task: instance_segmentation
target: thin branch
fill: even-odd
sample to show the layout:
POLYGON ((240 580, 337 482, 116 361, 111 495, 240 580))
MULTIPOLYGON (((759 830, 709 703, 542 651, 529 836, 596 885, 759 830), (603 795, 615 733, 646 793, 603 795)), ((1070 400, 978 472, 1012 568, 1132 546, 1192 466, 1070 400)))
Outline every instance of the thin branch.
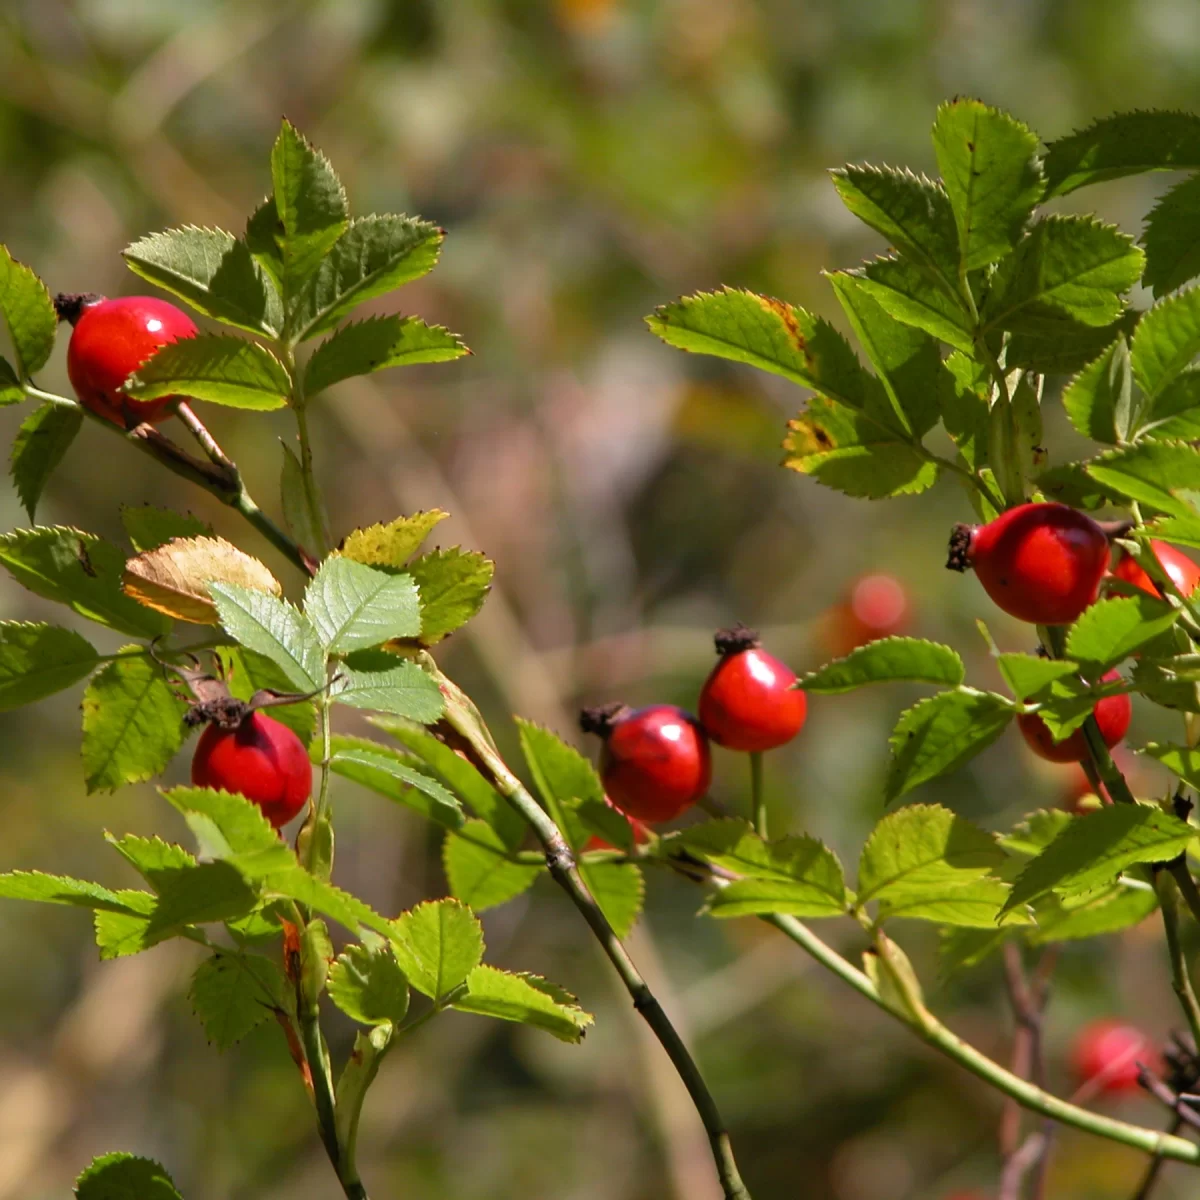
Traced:
POLYGON ((633 1002, 634 1007, 657 1037, 688 1091, 706 1130, 726 1200, 750 1200, 750 1194, 739 1174, 729 1136, 715 1102, 691 1054, 580 877, 573 855, 556 824, 504 762, 472 704, 451 681, 441 674, 431 660, 428 664, 448 700, 446 721, 476 757, 501 792, 532 829, 543 848, 550 874, 578 909, 620 977, 633 1002))
POLYGON ((768 837, 768 820, 763 789, 763 752, 752 752, 749 754, 751 781, 751 803, 753 824, 759 836, 765 841, 768 837))
MULTIPOLYGON (((1152 1192, 1161 1175, 1165 1160, 1156 1156, 1150 1164, 1137 1191, 1131 1200, 1149 1200, 1152 1192)), ((1182 1118, 1176 1115, 1171 1122, 1168 1132, 1173 1135, 1178 1133, 1183 1124, 1182 1118)))
POLYGON ((1178 903, 1177 886, 1172 875, 1166 871, 1159 870, 1155 874, 1155 883, 1159 898, 1172 974, 1172 985, 1189 1025, 1194 1044, 1200 1046, 1200 1008, 1191 980, 1178 930, 1178 903))
POLYGON ((1200 1130, 1200 1114, 1184 1097, 1179 1095, 1168 1085, 1151 1071, 1143 1065, 1139 1064, 1139 1082, 1142 1087, 1162 1103, 1180 1120, 1196 1130, 1200 1130))

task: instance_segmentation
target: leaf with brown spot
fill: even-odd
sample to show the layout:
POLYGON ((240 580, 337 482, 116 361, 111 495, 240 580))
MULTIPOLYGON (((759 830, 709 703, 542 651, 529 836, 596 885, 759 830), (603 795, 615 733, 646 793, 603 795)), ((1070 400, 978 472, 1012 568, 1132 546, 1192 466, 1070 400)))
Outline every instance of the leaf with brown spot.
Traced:
POLYGON ((231 584, 280 596, 283 588, 265 565, 220 538, 212 537, 174 538, 162 546, 128 559, 123 578, 123 592, 140 603, 174 618, 200 624, 218 624, 218 614, 207 587, 214 582, 231 584))

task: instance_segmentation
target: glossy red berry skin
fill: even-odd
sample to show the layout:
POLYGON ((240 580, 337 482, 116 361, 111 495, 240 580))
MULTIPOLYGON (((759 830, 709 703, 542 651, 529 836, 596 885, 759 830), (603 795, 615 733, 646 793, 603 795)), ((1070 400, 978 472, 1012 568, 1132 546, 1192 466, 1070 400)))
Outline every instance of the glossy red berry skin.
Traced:
POLYGON ((713 741, 726 748, 747 752, 767 751, 787 743, 800 731, 806 718, 807 700, 805 693, 792 687, 796 679, 795 673, 778 659, 764 650, 753 640, 743 648, 729 650, 722 654, 702 688, 698 708, 699 721, 713 741))
MULTIPOLYGON (((1183 597, 1190 597, 1200 583, 1200 566, 1190 557, 1166 543, 1152 540, 1151 545, 1158 560, 1183 597)), ((1113 570, 1114 576, 1156 597, 1163 595, 1158 586, 1133 558, 1125 555, 1113 570)))
POLYGON ((310 796, 312 788, 312 768, 305 746, 291 729, 261 712, 250 712, 236 729, 225 729, 216 724, 208 725, 197 744, 192 763, 192 785, 241 794, 258 806, 274 828, 281 828, 299 814, 310 796))
POLYGON ((1036 624, 1057 625, 1073 622, 1097 598, 1099 586, 1109 566, 1110 550, 1104 530, 1090 517, 1061 503, 1023 504, 974 529, 959 526, 951 542, 950 566, 961 569, 971 565, 990 598, 1004 611, 1021 620, 1036 624))
POLYGON ((67 356, 68 375, 81 404, 121 427, 126 427, 126 409, 138 421, 157 423, 168 418, 168 407, 181 397, 169 396, 147 401, 131 400, 120 391, 126 379, 163 345, 197 335, 197 328, 190 318, 176 306, 154 297, 135 296, 100 300, 82 307, 71 335, 67 356))
POLYGON ((1157 1055, 1147 1036, 1135 1027, 1113 1020, 1104 1019, 1093 1022, 1080 1031, 1072 1048, 1071 1059, 1075 1074, 1081 1084, 1094 1081, 1101 1093, 1115 1094, 1138 1090, 1138 1061, 1152 1068, 1157 1064, 1157 1055))
MULTIPOLYGON (((1035 712, 1017 716, 1017 725, 1032 751, 1045 760, 1056 763, 1080 762, 1088 756, 1087 745, 1083 730, 1079 729, 1060 742, 1055 743, 1045 722, 1035 712)), ((1094 707, 1093 714, 1106 745, 1111 750, 1125 736, 1131 720, 1132 706, 1130 697, 1124 694, 1102 698, 1094 707)), ((1121 678, 1118 671, 1113 670, 1103 677, 1106 682, 1121 678)))
POLYGON ((694 717, 674 705, 654 705, 622 713, 615 718, 605 738, 600 773, 607 793, 614 805, 629 818, 653 824, 672 820, 706 794, 711 778, 711 755, 707 737, 694 717))

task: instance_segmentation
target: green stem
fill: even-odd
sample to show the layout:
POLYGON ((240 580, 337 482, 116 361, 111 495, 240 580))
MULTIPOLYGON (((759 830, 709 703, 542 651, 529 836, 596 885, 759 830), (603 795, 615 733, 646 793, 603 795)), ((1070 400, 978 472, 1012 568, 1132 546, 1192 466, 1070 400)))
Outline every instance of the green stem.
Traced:
POLYGON ((1168 872, 1160 870, 1155 873, 1155 883, 1160 903, 1172 973, 1172 985, 1187 1019, 1195 1045, 1200 1047, 1200 1011, 1188 969, 1178 930, 1178 899, 1176 885, 1168 872))
POLYGON ((763 752, 751 752, 749 756, 751 779, 751 802, 754 828, 764 841, 768 839, 768 819, 763 792, 763 752))
POLYGON ((143 423, 127 430, 67 398, 47 392, 27 382, 23 391, 32 398, 80 409, 85 417, 148 456, 176 475, 204 489, 223 503, 235 509, 287 558, 300 569, 308 574, 308 565, 296 544, 261 511, 248 492, 236 467, 225 458, 225 466, 216 461, 204 462, 194 458, 151 425, 143 423))
POLYGON ((291 405, 295 416, 300 447, 300 464, 306 506, 313 534, 318 544, 313 548, 318 559, 323 559, 329 551, 326 541, 322 499, 315 475, 314 459, 307 415, 307 402, 303 385, 303 374, 297 368, 294 351, 290 346, 284 346, 285 363, 292 381, 291 405))
POLYGON ((428 665, 448 699, 446 721, 469 746, 495 782, 496 786, 532 829, 544 849, 546 865, 555 881, 567 894, 589 926, 632 999, 634 1007, 658 1039, 686 1087, 706 1131, 726 1200, 750 1200, 750 1194, 739 1174, 728 1133, 715 1102, 691 1054, 580 877, 573 854, 553 819, 536 801, 502 759, 473 705, 450 680, 440 673, 430 659, 428 665))
MULTIPOLYGON (((1061 1099, 1020 1078, 963 1041, 925 1010, 925 1018, 921 1023, 906 1022, 918 1036, 975 1075, 1025 1107, 1076 1129, 1165 1158, 1200 1166, 1200 1146, 1181 1137, 1133 1125, 1086 1110, 1061 1099)), ((761 918, 781 931, 817 961, 874 1004, 894 1016, 899 1015, 886 1004, 870 979, 793 917, 772 913, 761 918)))

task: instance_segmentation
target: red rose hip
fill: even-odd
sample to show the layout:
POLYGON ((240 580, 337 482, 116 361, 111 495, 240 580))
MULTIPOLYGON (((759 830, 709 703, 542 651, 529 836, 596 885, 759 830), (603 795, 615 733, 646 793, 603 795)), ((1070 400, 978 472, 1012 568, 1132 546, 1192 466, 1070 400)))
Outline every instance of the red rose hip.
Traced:
MULTIPOLYGON (((1200 566, 1193 559, 1164 542, 1155 540, 1150 543, 1154 554, 1175 586, 1184 597, 1190 597, 1200 582, 1200 566)), ((1162 597, 1161 589, 1132 557, 1124 555, 1113 571, 1114 576, 1156 597, 1162 597)))
POLYGON ((1087 515, 1060 503, 1018 505, 983 526, 957 526, 952 534, 948 567, 962 571, 972 566, 987 594, 1003 610, 1018 619, 1036 624, 1058 625, 1073 622, 1097 597, 1099 586, 1108 568, 1111 553, 1105 531, 1087 515))
POLYGON ((227 729, 215 723, 208 725, 197 744, 192 764, 191 776, 193 785, 241 794, 258 806, 275 829, 286 825, 302 810, 312 791, 312 767, 304 744, 291 729, 261 712, 251 711, 235 728, 227 729))
MULTIPOLYGON (((1087 743, 1082 729, 1077 729, 1066 738, 1056 743, 1042 718, 1034 712, 1017 716, 1017 725, 1026 741, 1035 754, 1048 761, 1058 763, 1080 762, 1088 757, 1087 743)), ((1129 695, 1123 694, 1100 699, 1093 708, 1093 713, 1106 746, 1111 750, 1125 736, 1131 720, 1132 706, 1129 695)), ((1119 671, 1112 670, 1103 677, 1105 682, 1120 679, 1119 671)))
POLYGON ((702 688, 699 703, 699 718, 704 729, 713 740, 726 748, 748 752, 762 752, 785 744, 799 732, 805 721, 807 700, 804 692, 793 688, 797 676, 785 664, 762 649, 756 632, 739 625, 716 633, 715 644, 720 658, 702 688))
POLYGON ((85 407, 124 428, 140 422, 159 423, 169 415, 168 408, 182 397, 172 395, 144 401, 128 398, 121 389, 126 380, 162 346, 197 334, 197 327, 187 315, 174 305, 154 297, 137 296, 106 299, 99 296, 58 296, 55 305, 60 317, 74 326, 68 347, 67 360, 68 375, 79 401, 85 407))
POLYGON ((909 601, 904 585, 893 576, 883 573, 864 575, 853 584, 845 601, 833 607, 826 618, 826 643, 835 655, 842 656, 858 647, 879 639, 901 633, 907 624, 909 601))
POLYGON ((1135 1027, 1113 1020, 1106 1019, 1093 1022, 1080 1031, 1072 1048, 1071 1059, 1075 1073, 1081 1084, 1093 1083, 1099 1091, 1114 1094, 1138 1089, 1138 1062, 1153 1068, 1157 1062, 1157 1056, 1147 1036, 1135 1027))
POLYGON ((690 807, 706 793, 711 779, 711 755, 706 734, 694 717, 676 706, 661 704, 633 710, 621 704, 583 710, 579 721, 584 732, 598 733, 604 740, 600 772, 605 789, 614 806, 630 818, 649 823, 669 821, 690 807))

